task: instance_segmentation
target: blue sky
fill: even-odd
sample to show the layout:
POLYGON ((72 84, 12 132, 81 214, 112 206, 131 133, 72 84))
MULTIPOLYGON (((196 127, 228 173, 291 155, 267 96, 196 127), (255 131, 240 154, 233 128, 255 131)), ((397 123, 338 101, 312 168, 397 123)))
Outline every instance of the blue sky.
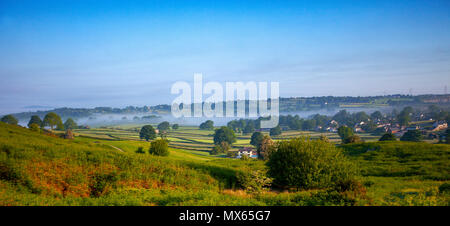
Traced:
POLYGON ((194 73, 202 73, 205 81, 280 81, 280 95, 284 97, 295 96, 351 95, 358 96, 409 93, 410 88, 413 94, 432 93, 443 93, 445 84, 450 86, 450 1, 423 1, 336 1, 138 1, 9 1, 1 0, 0 6, 0 113, 27 111, 25 106, 78 107, 145 105, 169 103, 176 97, 170 94, 170 86, 177 81, 192 82, 194 73))

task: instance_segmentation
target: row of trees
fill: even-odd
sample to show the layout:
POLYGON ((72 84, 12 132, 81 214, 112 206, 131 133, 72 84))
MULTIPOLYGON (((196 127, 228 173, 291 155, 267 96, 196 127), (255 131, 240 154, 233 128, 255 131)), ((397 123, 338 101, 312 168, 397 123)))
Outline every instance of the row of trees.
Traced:
MULTIPOLYGON (((76 122, 71 118, 69 118, 63 123, 60 116, 53 112, 49 112, 51 113, 46 114, 43 120, 37 115, 32 115, 27 125, 29 128, 34 129, 39 128, 50 127, 53 131, 53 129, 60 130, 66 130, 79 128, 76 122)), ((18 124, 18 120, 12 115, 7 115, 3 117, 2 117, 1 121, 9 124, 16 125, 18 124)))

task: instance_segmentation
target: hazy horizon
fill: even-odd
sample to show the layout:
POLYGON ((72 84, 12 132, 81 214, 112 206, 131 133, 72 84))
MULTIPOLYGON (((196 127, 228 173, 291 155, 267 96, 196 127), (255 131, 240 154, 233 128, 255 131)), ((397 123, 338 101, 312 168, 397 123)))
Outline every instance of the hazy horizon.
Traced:
POLYGON ((450 84, 450 1, 381 1, 244 1, 209 2, 205 1, 186 2, 176 1, 0 1, 0 75, 2 82, 0 88, 0 114, 11 113, 61 107, 88 108, 101 106, 116 107, 170 104, 175 96, 170 94, 170 86, 177 81, 185 81, 192 84, 194 73, 202 73, 205 82, 212 81, 223 83, 230 81, 279 81, 281 97, 338 96, 374 96, 394 94, 444 94, 445 87, 450 84), (45 108, 24 108, 41 106, 45 108))

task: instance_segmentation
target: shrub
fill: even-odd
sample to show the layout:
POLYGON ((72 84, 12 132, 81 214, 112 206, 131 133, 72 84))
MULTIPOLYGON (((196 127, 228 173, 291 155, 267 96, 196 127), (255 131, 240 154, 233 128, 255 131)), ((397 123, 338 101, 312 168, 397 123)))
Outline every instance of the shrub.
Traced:
POLYGON ((334 145, 320 140, 313 140, 302 138, 297 138, 289 141, 283 141, 278 143, 277 150, 271 154, 267 164, 269 168, 268 175, 274 179, 274 184, 285 187, 292 187, 305 189, 318 188, 329 188, 342 181, 350 180, 355 178, 357 174, 356 168, 343 154, 340 150, 336 149, 334 145))
POLYGON ((345 144, 355 143, 359 143, 364 142, 360 137, 361 136, 355 135, 351 135, 353 136, 350 136, 344 139, 343 142, 345 144))
POLYGON ((418 142, 422 141, 423 137, 422 136, 421 131, 417 130, 409 130, 399 139, 402 141, 407 141, 418 142))
POLYGON ((92 184, 88 187, 90 187, 90 193, 91 197, 99 197, 104 194, 108 193, 109 189, 114 188, 115 188, 116 184, 118 180, 118 176, 116 172, 111 172, 113 173, 105 174, 98 174, 94 175, 92 184))
POLYGON ((446 193, 450 193, 450 183, 443 183, 443 184, 439 186, 439 192, 443 194, 446 193))
POLYGON ((40 132, 40 126, 38 124, 34 123, 32 123, 31 125, 30 123, 30 127, 29 125, 30 130, 36 132, 40 132))
POLYGON ((224 141, 219 144, 214 146, 210 154, 213 155, 215 155, 225 153, 230 149, 230 145, 226 142, 224 141))
POLYGON ((245 189, 246 191, 251 192, 260 192, 267 188, 271 186, 272 179, 266 176, 266 172, 265 172, 261 170, 257 170, 245 169, 245 171, 241 171, 237 173, 237 180, 241 187, 245 189))
POLYGON ((144 147, 138 147, 138 150, 137 148, 136 153, 141 154, 145 154, 145 152, 143 148, 144 147))
POLYGON ((397 140, 395 136, 396 135, 394 135, 391 133, 386 133, 378 140, 381 141, 395 141, 397 140))
POLYGON ((338 128, 338 134, 343 142, 349 137, 354 135, 353 130, 352 128, 346 126, 342 126, 338 128))
POLYGON ((12 115, 7 115, 3 117, 2 116, 1 121, 6 123, 8 124, 15 125, 19 124, 18 123, 18 120, 12 115))
POLYGON ((151 155, 164 156, 169 156, 168 143, 166 140, 162 139, 157 139, 159 140, 152 141, 151 144, 149 151, 149 152, 151 155))
POLYGON ((243 154, 240 159, 244 161, 246 161, 250 159, 248 156, 249 155, 243 154))
POLYGON ((270 136, 276 136, 281 135, 282 132, 280 126, 275 126, 277 127, 271 128, 269 132, 270 136))

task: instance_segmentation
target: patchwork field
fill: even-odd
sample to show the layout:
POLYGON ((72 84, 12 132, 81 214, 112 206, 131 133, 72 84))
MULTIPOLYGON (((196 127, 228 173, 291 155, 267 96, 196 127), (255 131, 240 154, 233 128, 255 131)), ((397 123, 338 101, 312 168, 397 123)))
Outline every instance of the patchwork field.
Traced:
MULTIPOLYGON (((190 151, 197 151, 195 153, 212 151, 213 143, 213 138, 214 130, 201 130, 197 127, 182 126, 176 130, 172 130, 167 134, 167 138, 170 142, 169 144, 172 148, 190 151)), ((112 140, 132 140, 139 141, 139 129, 144 125, 131 124, 133 125, 126 125, 104 128, 82 129, 78 129, 74 131, 77 136, 99 139, 112 140)), ((326 133, 310 131, 283 131, 282 135, 273 137, 274 140, 285 140, 303 136, 315 139, 322 135, 326 136, 334 143, 340 143, 341 140, 337 133, 324 132, 326 133)), ((232 145, 232 150, 237 150, 240 148, 247 146, 251 146, 250 143, 251 134, 245 135, 237 133, 237 141, 232 145)), ((362 133, 363 134, 357 134, 366 141, 377 141, 380 137, 362 133)), ((268 132, 262 132, 268 135, 268 132)))

